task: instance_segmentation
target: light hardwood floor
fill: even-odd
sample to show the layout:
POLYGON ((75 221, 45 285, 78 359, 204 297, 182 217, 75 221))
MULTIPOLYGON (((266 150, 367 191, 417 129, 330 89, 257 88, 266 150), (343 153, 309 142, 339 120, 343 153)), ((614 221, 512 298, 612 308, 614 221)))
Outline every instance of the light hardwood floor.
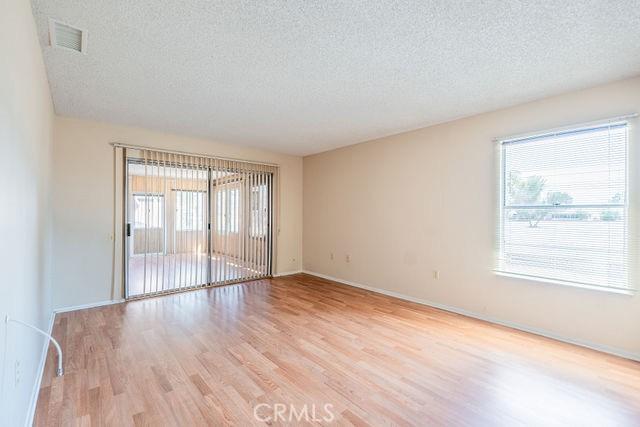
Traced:
POLYGON ((66 375, 54 377, 54 352, 49 351, 36 412, 36 425, 265 425, 254 418, 254 407, 260 418, 282 416, 294 426, 305 405, 311 423, 341 425, 542 425, 611 426, 640 425, 640 363, 631 361, 305 275, 295 275, 159 297, 56 315, 54 333, 64 347, 66 375), (285 404, 285 412, 275 412, 278 404, 285 404), (315 405, 315 420, 311 417, 315 405))
POLYGON ((187 253, 183 254, 165 255, 148 254, 146 258, 140 255, 129 258, 128 275, 129 295, 133 297, 151 293, 174 290, 181 287, 195 286, 207 283, 208 279, 208 262, 211 269, 211 279, 216 282, 235 281, 263 276, 257 269, 242 265, 233 257, 217 254, 211 257, 205 254, 198 254, 187 253))

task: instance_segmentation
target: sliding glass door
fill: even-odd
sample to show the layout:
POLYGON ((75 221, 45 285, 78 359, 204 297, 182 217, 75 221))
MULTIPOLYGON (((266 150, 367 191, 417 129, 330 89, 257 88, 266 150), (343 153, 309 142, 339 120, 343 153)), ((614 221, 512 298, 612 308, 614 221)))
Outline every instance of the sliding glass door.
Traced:
POLYGON ((272 267, 274 167, 248 163, 142 150, 126 159, 126 204, 125 286, 127 299, 211 285, 215 285, 270 276, 272 267))

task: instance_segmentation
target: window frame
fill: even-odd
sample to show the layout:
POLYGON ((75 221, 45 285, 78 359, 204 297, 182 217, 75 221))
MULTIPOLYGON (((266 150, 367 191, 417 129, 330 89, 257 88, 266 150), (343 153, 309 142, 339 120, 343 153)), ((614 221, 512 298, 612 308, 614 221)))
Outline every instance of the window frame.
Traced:
POLYGON ((255 238, 263 238, 267 236, 269 227, 269 220, 268 216, 269 208, 269 189, 267 183, 250 186, 250 195, 249 218, 250 222, 249 233, 250 237, 255 238), (266 210, 266 212, 261 211, 266 210))
MULTIPOLYGON (((216 207, 215 220, 215 229, 218 234, 236 234, 240 232, 239 215, 241 211, 241 205, 240 207, 241 197, 240 188, 234 187, 232 188, 219 190, 215 192, 214 201, 216 207), (227 208, 232 212, 227 213, 227 208), (232 204, 230 199, 234 199, 232 204)), ((228 185, 230 184, 222 184, 222 186, 228 185)))
POLYGON ((632 217, 630 218, 632 204, 629 198, 630 192, 630 161, 632 133, 633 126, 628 119, 637 117, 637 113, 622 117, 583 124, 567 126, 560 128, 504 138, 497 138, 493 140, 497 147, 499 159, 498 188, 499 193, 497 214, 496 251, 493 273, 500 276, 534 282, 574 287, 618 294, 635 295, 637 291, 634 281, 636 265, 634 255, 636 253, 631 234, 632 217), (513 209, 544 209, 569 208, 577 209, 590 207, 619 209, 623 209, 624 225, 624 244, 627 261, 627 287, 621 287, 594 284, 519 273, 502 269, 502 265, 506 215, 513 209), (557 205, 543 204, 521 205, 507 205, 507 177, 506 152, 508 145, 521 142, 525 143, 530 140, 604 128, 620 125, 626 127, 625 153, 624 157, 625 161, 624 203, 592 204, 575 204, 557 205))
POLYGON ((131 228, 134 230, 143 230, 153 228, 157 229, 161 229, 166 228, 165 207, 166 202, 164 193, 154 192, 133 192, 132 195, 132 199, 131 199, 134 211, 134 220, 132 223, 131 228), (159 209, 160 219, 158 227, 150 227, 146 225, 141 227, 138 226, 138 222, 135 219, 135 210, 136 200, 142 198, 145 209, 148 209, 149 200, 153 203, 157 200, 160 204, 159 209))
POLYGON ((194 205, 189 206, 191 212, 187 212, 187 215, 182 216, 181 204, 179 203, 178 198, 182 199, 184 193, 189 194, 190 197, 195 196, 196 199, 201 198, 199 202, 198 207, 202 206, 206 208, 206 190, 174 189, 175 204, 174 227, 176 232, 198 232, 206 229, 207 225, 206 218, 207 214, 206 209, 202 212, 203 216, 200 228, 193 228, 198 225, 197 217, 199 216, 199 209, 194 209, 194 205), (192 220, 192 227, 188 227, 184 228, 183 220, 189 218, 192 220), (195 216, 196 221, 193 221, 195 216))

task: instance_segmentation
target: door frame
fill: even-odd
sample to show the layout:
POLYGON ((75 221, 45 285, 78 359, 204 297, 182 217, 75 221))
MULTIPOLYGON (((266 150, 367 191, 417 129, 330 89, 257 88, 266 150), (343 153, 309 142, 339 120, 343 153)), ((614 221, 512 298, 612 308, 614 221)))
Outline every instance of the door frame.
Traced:
MULTIPOLYGON (((206 196, 208 203, 206 203, 207 217, 205 222, 207 239, 207 256, 210 260, 207 264, 207 284, 188 286, 177 288, 173 288, 149 294, 130 296, 129 291, 130 277, 129 260, 130 252, 133 248, 133 239, 132 225, 129 221, 129 187, 130 183, 129 174, 131 164, 141 163, 142 159, 127 156, 127 148, 123 152, 123 190, 122 199, 123 242, 122 247, 124 296, 125 300, 131 300, 162 295, 207 287, 221 286, 255 280, 266 277, 273 277, 275 255, 273 251, 277 234, 274 228, 275 214, 275 181, 276 173, 263 171, 259 173, 269 177, 266 183, 268 195, 267 199, 269 212, 267 218, 267 232, 264 238, 268 240, 264 244, 264 249, 268 251, 270 256, 265 261, 266 265, 265 276, 227 280, 213 283, 213 272, 211 266, 211 258, 214 247, 212 243, 215 225, 212 221, 213 185, 213 173, 215 169, 211 167, 207 167, 207 178, 208 182, 206 196)), ((167 216, 165 211, 163 215, 164 224, 164 255, 167 250, 167 232, 166 228, 167 216)), ((247 215, 246 238, 250 238, 250 227, 251 215, 247 215)), ((163 206, 166 210, 167 196, 163 195, 163 206)), ((251 193, 249 187, 249 199, 251 193)), ((136 192, 140 194, 149 194, 136 192)))

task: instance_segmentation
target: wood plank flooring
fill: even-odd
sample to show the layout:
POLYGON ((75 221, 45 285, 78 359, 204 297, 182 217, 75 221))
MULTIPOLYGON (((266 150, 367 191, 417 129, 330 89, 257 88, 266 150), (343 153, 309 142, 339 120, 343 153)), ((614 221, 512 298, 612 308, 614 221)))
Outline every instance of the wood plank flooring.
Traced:
POLYGON ((65 376, 55 377, 55 351, 49 351, 37 406, 35 424, 39 426, 76 425, 166 425, 177 426, 204 425, 428 425, 536 425, 615 426, 640 425, 640 363, 635 362, 309 276, 295 275, 147 299, 57 315, 53 331, 65 350, 65 376))
POLYGON ((128 273, 129 295, 133 297, 185 287, 201 285, 208 282, 208 263, 211 269, 211 280, 216 282, 237 281, 252 277, 265 276, 255 268, 250 268, 247 263, 243 266, 236 258, 219 254, 210 257, 206 254, 181 253, 164 255, 148 254, 145 259, 145 255, 138 255, 129 258, 128 273))

